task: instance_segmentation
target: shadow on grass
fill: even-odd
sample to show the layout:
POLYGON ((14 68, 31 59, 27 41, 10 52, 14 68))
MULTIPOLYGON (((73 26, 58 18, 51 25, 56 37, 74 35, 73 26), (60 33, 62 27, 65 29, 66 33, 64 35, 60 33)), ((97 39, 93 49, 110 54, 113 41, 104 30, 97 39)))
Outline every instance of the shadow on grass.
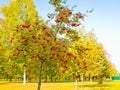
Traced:
POLYGON ((0 85, 9 84, 8 82, 2 82, 4 83, 0 83, 0 85))
POLYGON ((107 84, 90 84, 92 85, 88 84, 90 85, 81 85, 84 87, 111 87, 111 85, 107 84))
MULTIPOLYGON (((82 89, 83 87, 85 90, 111 90, 109 89, 113 86, 106 84, 89 84, 87 85, 82 85, 82 89), (88 89, 86 89, 85 89, 86 88, 88 89)), ((80 84, 79 87, 81 88, 80 84)))
POLYGON ((48 82, 42 81, 42 83, 68 83, 75 82, 75 80, 57 80, 55 81, 46 81, 48 82))

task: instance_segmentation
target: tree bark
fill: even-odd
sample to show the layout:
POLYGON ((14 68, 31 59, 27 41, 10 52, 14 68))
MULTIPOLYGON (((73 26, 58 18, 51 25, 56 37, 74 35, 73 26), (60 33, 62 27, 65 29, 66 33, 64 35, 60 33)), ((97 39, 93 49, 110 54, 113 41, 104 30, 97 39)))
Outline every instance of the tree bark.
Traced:
POLYGON ((40 90, 41 86, 41 75, 43 62, 44 61, 40 60, 40 65, 38 78, 38 90, 40 90))
POLYGON ((78 73, 76 71, 76 81, 74 82, 76 82, 75 86, 75 90, 78 90, 78 73))
POLYGON ((9 80, 10 83, 12 83, 12 77, 10 77, 9 80))
POLYGON ((23 80, 23 84, 26 84, 26 68, 24 66, 24 71, 23 80))
POLYGON ((53 79, 51 75, 50 80, 51 78, 51 82, 53 82, 53 79))
POLYGON ((92 82, 92 75, 93 74, 89 73, 89 81, 92 82))
POLYGON ((31 71, 28 71, 28 82, 30 83, 32 78, 31 75, 31 71))
POLYGON ((98 84, 103 84, 103 76, 101 75, 99 75, 98 80, 98 84))
POLYGON ((98 80, 98 84, 103 84, 103 75, 102 70, 100 73, 99 71, 98 80))
POLYGON ((45 79, 44 83, 45 82, 47 82, 48 78, 46 74, 45 79))

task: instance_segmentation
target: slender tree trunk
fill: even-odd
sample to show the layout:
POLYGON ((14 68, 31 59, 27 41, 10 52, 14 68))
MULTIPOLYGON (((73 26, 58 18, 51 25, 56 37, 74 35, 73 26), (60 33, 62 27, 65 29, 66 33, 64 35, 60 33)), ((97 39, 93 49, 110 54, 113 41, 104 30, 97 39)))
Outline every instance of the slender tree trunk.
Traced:
POLYGON ((75 90, 78 90, 78 73, 76 71, 76 81, 75 90))
POLYGON ((12 83, 12 77, 10 77, 9 80, 10 83, 12 83))
POLYGON ((24 70, 23 81, 24 86, 26 83, 26 68, 24 66, 24 70))
POLYGON ((81 80, 83 83, 84 79, 84 73, 81 73, 81 80))
POLYGON ((94 81, 92 79, 92 75, 90 78, 90 82, 94 81))
POLYGON ((38 90, 40 90, 41 86, 41 75, 43 62, 44 61, 40 60, 40 65, 38 78, 38 90))
POLYGON ((82 90, 82 86, 84 79, 84 73, 81 73, 81 88, 82 90))
POLYGON ((103 84, 103 76, 101 75, 99 75, 98 80, 98 84, 103 84))
POLYGON ((92 82, 92 75, 93 74, 89 73, 89 81, 92 82))
POLYGON ((32 78, 31 77, 31 71, 28 71, 28 82, 30 83, 32 78))
POLYGON ((98 84, 103 84, 103 74, 100 70, 98 77, 98 84))
POLYGON ((45 79, 44 83, 45 82, 47 82, 48 78, 46 74, 45 79))
POLYGON ((51 82, 53 82, 53 79, 51 74, 50 80, 51 78, 51 82))

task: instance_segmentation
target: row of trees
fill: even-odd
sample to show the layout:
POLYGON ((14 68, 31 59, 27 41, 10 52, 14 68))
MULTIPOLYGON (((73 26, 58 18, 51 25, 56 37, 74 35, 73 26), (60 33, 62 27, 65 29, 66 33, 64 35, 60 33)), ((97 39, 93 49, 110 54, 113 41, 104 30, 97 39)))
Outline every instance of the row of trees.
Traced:
POLYGON ((109 77, 110 76, 116 72, 115 68, 114 67, 108 59, 109 59, 106 52, 103 47, 97 40, 93 32, 85 32, 81 22, 83 21, 85 17, 81 12, 76 13, 75 14, 72 7, 71 9, 66 6, 66 1, 58 0, 50 0, 49 3, 54 6, 55 10, 54 13, 49 13, 48 16, 49 21, 44 21, 37 13, 32 0, 12 0, 14 1, 10 1, 8 6, 4 4, 1 8, 1 13, 2 13, 4 17, 0 20, 0 72, 1 78, 9 78, 11 82, 12 78, 20 78, 22 77, 24 71, 24 76, 25 76, 27 72, 27 78, 28 78, 30 82, 32 78, 36 78, 38 74, 39 79, 38 80, 38 90, 40 89, 41 79, 41 77, 45 79, 47 81, 48 77, 52 80, 63 79, 73 79, 74 77, 78 78, 79 73, 83 73, 91 78, 94 76, 98 76, 99 82, 100 83, 102 83, 103 76, 109 77))

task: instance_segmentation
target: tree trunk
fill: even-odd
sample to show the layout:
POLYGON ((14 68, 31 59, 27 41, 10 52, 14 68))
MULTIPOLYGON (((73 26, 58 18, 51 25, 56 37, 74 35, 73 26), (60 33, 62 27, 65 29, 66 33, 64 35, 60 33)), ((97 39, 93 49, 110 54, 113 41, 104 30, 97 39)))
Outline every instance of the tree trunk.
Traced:
POLYGON ((82 72, 81 74, 81 82, 83 82, 84 78, 84 74, 82 72))
POLYGON ((38 90, 40 90, 41 86, 41 75, 43 62, 44 61, 40 60, 40 65, 38 78, 38 90))
POLYGON ((84 79, 84 73, 81 73, 81 90, 82 88, 83 84, 82 86, 84 79))
POLYGON ((103 84, 103 74, 101 70, 98 75, 98 84, 103 84))
POLYGON ((28 82, 30 83, 32 78, 31 77, 31 71, 28 71, 28 82))
POLYGON ((89 75, 89 81, 92 82, 92 76, 90 72, 89 75))
POLYGON ((51 78, 51 82, 53 82, 53 79, 51 75, 50 80, 51 78))
POLYGON ((24 71, 23 80, 23 84, 26 84, 26 68, 24 66, 24 71))
POLYGON ((103 84, 103 76, 101 75, 99 75, 98 80, 98 84, 103 84))
POLYGON ((48 78, 46 74, 45 79, 44 83, 45 82, 47 82, 48 78))
POLYGON ((75 86, 75 90, 78 90, 78 73, 76 71, 76 81, 74 82, 76 82, 75 86))
POLYGON ((9 80, 10 83, 12 83, 12 77, 10 77, 9 80))

